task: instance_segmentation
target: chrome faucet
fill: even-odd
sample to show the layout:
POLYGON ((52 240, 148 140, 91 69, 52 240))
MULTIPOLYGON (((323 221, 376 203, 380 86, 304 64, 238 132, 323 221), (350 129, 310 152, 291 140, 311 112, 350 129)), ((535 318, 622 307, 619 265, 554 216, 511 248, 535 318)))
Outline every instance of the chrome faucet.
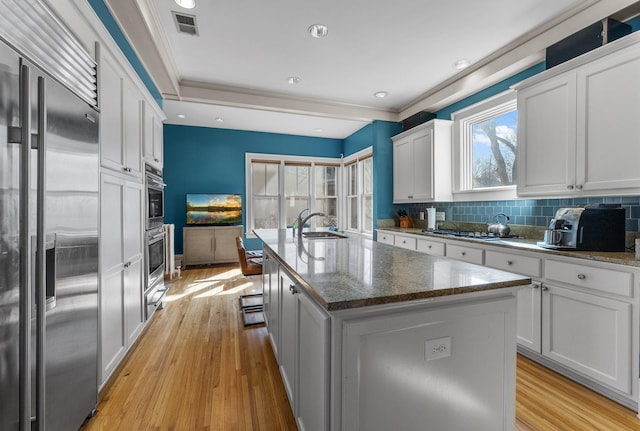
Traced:
POLYGON ((308 208, 303 210, 299 213, 297 218, 298 236, 300 238, 302 237, 302 233, 304 225, 308 220, 315 216, 325 216, 326 214, 322 212, 317 212, 309 214, 308 216, 303 219, 302 218, 302 214, 307 211, 308 211, 308 208))

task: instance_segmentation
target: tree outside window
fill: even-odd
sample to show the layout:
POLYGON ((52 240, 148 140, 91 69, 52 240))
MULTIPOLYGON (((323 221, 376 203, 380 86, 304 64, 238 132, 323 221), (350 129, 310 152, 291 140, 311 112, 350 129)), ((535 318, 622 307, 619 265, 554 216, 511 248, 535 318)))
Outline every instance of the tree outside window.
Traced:
POLYGON ((472 176, 473 182, 473 188, 482 188, 515 185, 517 177, 517 110, 511 111, 471 125, 473 170, 472 176))

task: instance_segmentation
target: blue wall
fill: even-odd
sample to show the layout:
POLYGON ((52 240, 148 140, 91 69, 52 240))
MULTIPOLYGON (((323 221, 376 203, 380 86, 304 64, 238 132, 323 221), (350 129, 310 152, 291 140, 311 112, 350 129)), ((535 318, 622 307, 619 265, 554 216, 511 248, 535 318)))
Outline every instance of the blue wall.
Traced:
MULTIPOLYGON (((165 189, 165 222, 175 224, 176 230, 175 236, 176 253, 182 253, 182 228, 185 224, 185 193, 237 193, 243 195, 243 202, 246 202, 245 189, 245 153, 257 153, 280 154, 339 158, 343 147, 343 140, 210 128, 172 125, 164 125, 164 180, 167 185, 165 189)), ((245 244, 248 249, 259 249, 261 246, 258 240, 248 239, 245 244)), ((246 210, 242 221, 246 227, 246 210)))

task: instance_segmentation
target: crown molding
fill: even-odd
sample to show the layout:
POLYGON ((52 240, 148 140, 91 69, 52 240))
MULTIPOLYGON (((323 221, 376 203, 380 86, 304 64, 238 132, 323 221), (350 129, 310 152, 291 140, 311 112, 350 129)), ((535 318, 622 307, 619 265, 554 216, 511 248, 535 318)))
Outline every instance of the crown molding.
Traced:
POLYGON ((192 81, 181 81, 180 86, 180 98, 175 100, 240 107, 290 113, 312 115, 333 118, 363 121, 383 120, 388 121, 399 121, 398 112, 360 105, 343 103, 310 98, 295 97, 276 93, 264 92, 243 88, 224 86, 192 81))

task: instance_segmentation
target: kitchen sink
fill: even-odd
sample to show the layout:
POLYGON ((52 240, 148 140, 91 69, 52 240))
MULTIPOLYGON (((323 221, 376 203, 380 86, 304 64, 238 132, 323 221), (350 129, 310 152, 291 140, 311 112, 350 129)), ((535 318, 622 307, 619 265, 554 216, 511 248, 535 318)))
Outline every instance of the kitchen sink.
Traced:
POLYGON ((309 239, 321 239, 342 238, 347 238, 347 236, 331 231, 320 231, 318 232, 304 232, 303 231, 302 236, 309 239))

